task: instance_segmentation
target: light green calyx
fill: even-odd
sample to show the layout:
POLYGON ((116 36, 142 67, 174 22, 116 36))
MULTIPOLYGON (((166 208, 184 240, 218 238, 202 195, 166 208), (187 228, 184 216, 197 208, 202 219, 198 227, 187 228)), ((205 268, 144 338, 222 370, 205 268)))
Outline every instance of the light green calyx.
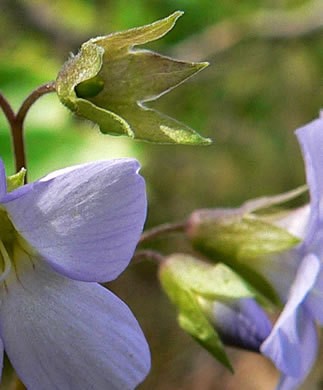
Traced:
POLYGON ((23 186, 24 184, 26 173, 26 169, 24 168, 22 168, 19 172, 6 178, 7 184, 7 192, 11 192, 19 187, 23 186))
POLYGON ((178 310, 178 319, 179 325, 220 362, 231 371, 233 371, 232 367, 224 349, 221 339, 214 327, 210 322, 205 303, 220 300, 234 299, 250 297, 254 297, 254 291, 235 273, 230 268, 223 264, 208 264, 189 255, 183 254, 173 254, 167 258, 160 269, 160 280, 163 288, 170 299, 176 306, 178 310))
POLYGON ((144 44, 160 38, 172 29, 177 19, 181 16, 183 12, 177 11, 168 17, 144 26, 91 39, 83 44, 78 54, 67 61, 58 75, 56 82, 56 90, 60 101, 76 114, 98 124, 102 133, 116 135, 125 135, 129 137, 155 143, 170 143, 200 145, 210 144, 211 140, 203 137, 187 126, 157 111, 145 106, 144 102, 155 100, 206 67, 208 63, 198 63, 178 61, 147 50, 134 50, 135 46, 144 44))

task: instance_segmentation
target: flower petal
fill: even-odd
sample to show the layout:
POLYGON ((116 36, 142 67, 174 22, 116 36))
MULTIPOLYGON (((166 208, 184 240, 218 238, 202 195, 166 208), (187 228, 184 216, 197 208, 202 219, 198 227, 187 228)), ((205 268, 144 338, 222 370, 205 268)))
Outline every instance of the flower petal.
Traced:
POLYGON ((223 342, 228 345, 253 351, 259 352, 259 348, 265 338, 266 339, 270 333, 272 326, 270 321, 266 314, 256 302, 253 298, 242 298, 223 301, 214 301, 212 308, 212 313, 214 317, 213 325, 220 335, 223 342))
POLYGON ((303 382, 311 369, 313 364, 316 357, 318 345, 318 339, 317 330, 314 321, 309 321, 307 317, 311 315, 306 310, 302 308, 301 313, 301 317, 299 326, 302 330, 301 339, 300 341, 302 346, 299 352, 301 355, 301 360, 300 369, 297 377, 293 377, 282 374, 280 379, 279 384, 276 390, 293 390, 303 382))
POLYGON ((123 271, 130 261, 141 233, 146 215, 146 200, 144 179, 138 174, 139 163, 135 160, 131 159, 119 159, 86 164, 61 170, 53 173, 35 183, 32 190, 17 198, 4 204, 17 230, 49 263, 57 271, 73 279, 87 281, 97 281, 102 282, 114 279, 123 271))
POLYGON ((6 183, 6 177, 4 165, 2 160, 0 157, 0 201, 5 196, 7 188, 6 183))
POLYGON ((18 375, 29 390, 68 390, 83 389, 100 390, 104 389, 115 390, 134 389, 146 376, 150 367, 150 357, 148 345, 136 320, 126 305, 112 293, 96 283, 73 281, 55 272, 41 259, 28 257, 26 253, 15 253, 15 258, 19 260, 17 269, 11 273, 6 281, 8 287, 2 290, 2 303, 0 307, 0 330, 8 356, 18 375))
POLYGON ((274 221, 274 224, 286 230, 291 234, 301 239, 305 239, 307 232, 307 228, 309 220, 310 214, 310 205, 306 203, 306 205, 291 211, 286 215, 284 217, 274 221))
POLYGON ((303 304, 307 295, 315 283, 317 277, 320 269, 320 263, 318 258, 313 255, 308 255, 303 260, 299 268, 294 282, 291 288, 289 299, 284 309, 276 323, 271 333, 262 345, 260 349, 263 354, 271 359, 283 374, 297 378, 303 378, 306 374, 304 366, 303 357, 304 351, 310 355, 316 350, 316 345, 309 345, 306 343, 312 342, 314 322, 312 317, 303 304))
POLYGON ((319 221, 323 221, 323 182, 322 177, 323 155, 322 151, 323 139, 323 118, 321 117, 315 120, 303 127, 298 129, 296 132, 299 142, 302 148, 306 169, 307 182, 309 187, 311 198, 311 214, 307 233, 304 244, 309 245, 317 229, 317 225, 319 221))
POLYGON ((323 299, 323 271, 322 268, 318 276, 315 284, 306 298, 306 299, 305 303, 308 310, 311 314, 314 319, 321 325, 323 325, 323 303, 322 305, 323 299))

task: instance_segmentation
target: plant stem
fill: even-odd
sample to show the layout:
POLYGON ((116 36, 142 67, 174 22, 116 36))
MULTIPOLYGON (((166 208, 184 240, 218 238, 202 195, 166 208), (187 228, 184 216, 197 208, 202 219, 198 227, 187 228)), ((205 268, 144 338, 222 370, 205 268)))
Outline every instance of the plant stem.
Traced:
POLYGON ((136 251, 132 259, 131 264, 138 263, 142 261, 148 260, 149 261, 153 261, 158 264, 161 264, 165 257, 160 253, 156 251, 148 249, 146 250, 140 250, 136 251))
POLYGON ((16 121, 21 124, 23 123, 27 113, 30 108, 40 97, 44 95, 55 91, 55 80, 40 86, 36 89, 25 99, 17 113, 16 117, 16 121))
POLYGON ((143 243, 144 242, 158 237, 166 234, 178 232, 184 232, 186 228, 186 221, 182 222, 176 223, 169 223, 158 226, 144 232, 141 236, 139 243, 143 243))
MULTIPOLYGON (((24 137, 23 132, 23 128, 22 124, 18 124, 16 120, 11 123, 11 133, 14 153, 15 159, 15 164, 16 172, 18 172, 23 168, 27 168, 24 137)), ((26 180, 26 175, 25 178, 26 180)))
POLYGON ((24 138, 24 121, 29 110, 32 105, 42 96, 48 93, 55 91, 55 80, 38 87, 25 99, 16 115, 7 101, 1 93, 0 95, 0 105, 9 123, 11 131, 12 141, 15 160, 15 164, 16 172, 18 172, 23 168, 27 168, 27 167, 24 138))
POLYGON ((14 122, 15 116, 15 115, 10 105, 3 95, 0 92, 0 105, 10 125, 13 120, 14 122))

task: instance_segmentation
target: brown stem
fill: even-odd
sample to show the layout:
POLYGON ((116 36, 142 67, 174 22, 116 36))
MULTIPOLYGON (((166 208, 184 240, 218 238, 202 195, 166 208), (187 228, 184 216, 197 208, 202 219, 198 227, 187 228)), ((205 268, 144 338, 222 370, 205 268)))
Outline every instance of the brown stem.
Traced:
POLYGON ((0 105, 10 125, 14 120, 15 118, 15 115, 10 105, 3 95, 0 92, 0 105))
MULTIPOLYGON (((42 96, 48 93, 55 91, 55 81, 53 81, 40 86, 34 90, 24 101, 21 106, 16 115, 15 114, 7 100, 6 100, 2 94, 0 94, 0 105, 8 121, 10 126, 13 146, 15 159, 15 164, 16 172, 18 172, 23 168, 27 168, 25 149, 24 136, 24 128, 23 126, 25 118, 31 106, 42 96)), ((27 180, 27 176, 25 176, 25 181, 27 180)))
MULTIPOLYGON (((23 129, 22 122, 20 125, 16 120, 11 123, 11 132, 14 152, 15 160, 15 164, 16 172, 18 172, 23 168, 27 168, 25 149, 24 137, 23 133, 23 129)), ((26 177, 25 175, 25 179, 26 181, 26 177)))
POLYGON ((144 242, 166 234, 178 232, 184 232, 186 227, 186 221, 182 222, 176 223, 169 223, 158 226, 151 229, 143 233, 140 238, 139 243, 143 243, 144 242))
POLYGON ((132 259, 131 264, 132 264, 147 260, 149 261, 153 261, 159 264, 164 260, 164 256, 160 253, 156 251, 148 249, 146 250, 140 250, 136 251, 132 259))
POLYGON ((20 124, 22 124, 28 111, 30 108, 35 102, 37 100, 42 96, 48 93, 54 92, 55 90, 55 81, 51 81, 53 82, 50 82, 40 86, 36 89, 25 99, 20 108, 16 116, 16 121, 20 124))

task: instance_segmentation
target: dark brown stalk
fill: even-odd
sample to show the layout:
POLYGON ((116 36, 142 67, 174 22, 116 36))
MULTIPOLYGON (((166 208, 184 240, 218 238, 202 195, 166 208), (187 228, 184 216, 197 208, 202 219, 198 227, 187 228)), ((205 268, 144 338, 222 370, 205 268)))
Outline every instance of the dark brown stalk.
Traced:
POLYGON ((27 168, 24 137, 24 121, 29 110, 32 105, 42 96, 48 93, 55 91, 55 82, 53 81, 40 86, 35 90, 25 99, 16 115, 7 101, 1 93, 0 95, 0 105, 7 119, 10 126, 13 148, 15 160, 15 164, 16 172, 18 172, 23 168, 27 168))

